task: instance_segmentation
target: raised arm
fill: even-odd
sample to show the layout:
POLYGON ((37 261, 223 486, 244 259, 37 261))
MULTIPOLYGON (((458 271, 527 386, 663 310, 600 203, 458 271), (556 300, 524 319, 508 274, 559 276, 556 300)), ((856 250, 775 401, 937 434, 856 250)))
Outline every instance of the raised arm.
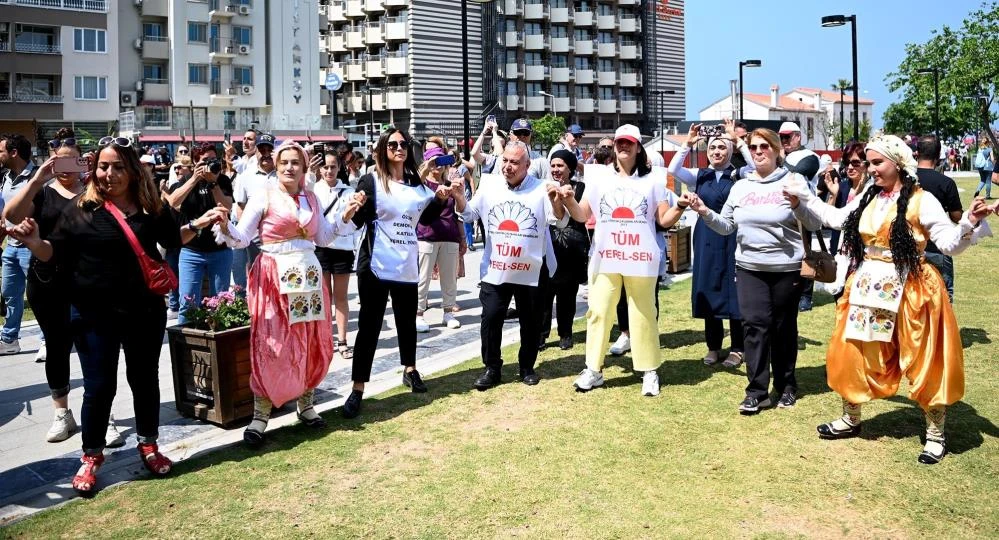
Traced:
POLYGON ((27 184, 15 194, 13 198, 7 202, 3 210, 3 217, 6 221, 17 224, 21 223, 24 219, 33 215, 35 210, 33 201, 36 195, 40 192, 47 182, 55 176, 53 166, 55 158, 51 157, 37 168, 35 174, 27 184))
POLYGON ((688 145, 684 145, 681 149, 676 152, 667 167, 667 172, 673 174, 674 178, 681 182, 692 191, 696 189, 696 181, 697 169, 689 168, 682 166, 688 155, 691 149, 688 145))

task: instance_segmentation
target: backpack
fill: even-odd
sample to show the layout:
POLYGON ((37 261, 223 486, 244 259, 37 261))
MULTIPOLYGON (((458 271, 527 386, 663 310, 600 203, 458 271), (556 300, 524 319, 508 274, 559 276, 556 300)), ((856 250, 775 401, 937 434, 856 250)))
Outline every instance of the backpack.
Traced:
POLYGON ((974 162, 974 167, 977 169, 985 169, 988 165, 988 159, 986 156, 984 149, 977 152, 974 162))

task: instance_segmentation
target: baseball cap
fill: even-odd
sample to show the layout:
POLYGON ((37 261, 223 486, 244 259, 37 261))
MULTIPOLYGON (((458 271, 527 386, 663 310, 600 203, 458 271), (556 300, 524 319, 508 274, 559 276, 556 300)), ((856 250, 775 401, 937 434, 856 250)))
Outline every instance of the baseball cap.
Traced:
POLYGON ((256 147, 259 147, 263 145, 268 145, 274 148, 275 146, 275 139, 273 135, 268 133, 260 133, 256 139, 256 147))
POLYGON ((151 164, 155 165, 155 158, 152 156, 148 154, 143 154, 139 159, 140 162, 146 164, 151 164))
POLYGON ((525 130, 533 132, 532 125, 529 120, 525 119, 516 119, 512 124, 510 130, 511 132, 521 130, 525 130))
POLYGON ((581 126, 577 124, 573 124, 568 127, 567 132, 575 136, 581 136, 585 135, 585 132, 581 126))
POLYGON ((800 133, 801 131, 800 127, 796 123, 792 122, 783 122, 779 129, 779 134, 800 133))
POLYGON ((629 140, 640 145, 642 137, 640 131, 636 126, 629 124, 625 124, 616 129, 614 140, 624 139, 629 140))

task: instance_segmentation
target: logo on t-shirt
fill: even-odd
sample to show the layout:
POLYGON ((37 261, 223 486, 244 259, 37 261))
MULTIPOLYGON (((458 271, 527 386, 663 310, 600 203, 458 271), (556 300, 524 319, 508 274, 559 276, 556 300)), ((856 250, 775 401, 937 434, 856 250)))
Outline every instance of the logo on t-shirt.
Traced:
POLYGON ((488 215, 488 226, 490 230, 494 231, 510 233, 526 233, 530 231, 537 233, 538 228, 536 219, 530 209, 519 202, 513 201, 506 201, 492 208, 488 215))
POLYGON ((645 197, 634 191, 623 188, 618 188, 606 194, 601 198, 600 207, 600 213, 602 218, 609 218, 615 220, 629 220, 644 219, 647 213, 648 207, 648 203, 645 197))

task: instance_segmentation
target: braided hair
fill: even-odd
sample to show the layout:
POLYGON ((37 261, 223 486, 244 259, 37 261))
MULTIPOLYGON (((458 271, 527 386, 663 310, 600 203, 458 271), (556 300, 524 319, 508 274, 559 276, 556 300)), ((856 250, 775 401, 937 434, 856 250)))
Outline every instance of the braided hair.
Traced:
MULTIPOLYGON (((902 185, 896 205, 897 212, 890 229, 889 243, 896 272, 901 279, 908 273, 920 275, 920 254, 906 218, 909 200, 918 188, 916 179, 912 177, 903 169, 900 173, 902 185)), ((863 194, 860 204, 849 215, 843 225, 845 251, 850 260, 849 271, 853 272, 864 258, 865 250, 859 230, 860 218, 864 210, 883 189, 879 186, 872 184, 863 194)))

